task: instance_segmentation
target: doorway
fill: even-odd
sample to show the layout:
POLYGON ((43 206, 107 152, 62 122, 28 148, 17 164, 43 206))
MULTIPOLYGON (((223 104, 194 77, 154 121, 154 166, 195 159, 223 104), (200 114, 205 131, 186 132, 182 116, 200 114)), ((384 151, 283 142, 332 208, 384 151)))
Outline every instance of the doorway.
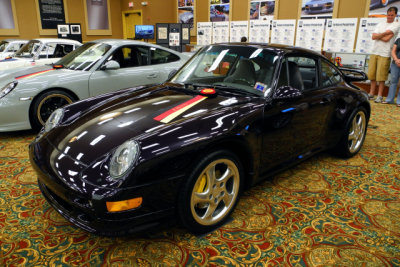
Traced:
POLYGON ((142 25, 143 21, 142 16, 142 10, 131 10, 129 11, 124 11, 122 12, 123 30, 123 38, 126 39, 134 39, 135 37, 135 25, 142 25))

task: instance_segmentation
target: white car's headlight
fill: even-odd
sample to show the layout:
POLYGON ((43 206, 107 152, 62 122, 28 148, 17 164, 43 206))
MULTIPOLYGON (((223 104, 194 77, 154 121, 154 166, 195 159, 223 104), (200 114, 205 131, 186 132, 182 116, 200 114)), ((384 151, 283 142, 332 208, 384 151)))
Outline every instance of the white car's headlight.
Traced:
POLYGON ((17 81, 14 81, 9 83, 0 90, 0 99, 2 98, 9 93, 16 87, 18 83, 17 81))
POLYGON ((132 140, 128 140, 121 145, 117 148, 112 156, 110 163, 109 169, 111 178, 118 179, 122 177, 131 167, 135 162, 138 157, 139 151, 139 146, 136 141, 132 140))
POLYGON ((49 131, 57 126, 63 117, 64 113, 64 109, 62 108, 58 108, 60 109, 56 109, 50 116, 46 122, 44 126, 44 132, 49 132, 49 131))

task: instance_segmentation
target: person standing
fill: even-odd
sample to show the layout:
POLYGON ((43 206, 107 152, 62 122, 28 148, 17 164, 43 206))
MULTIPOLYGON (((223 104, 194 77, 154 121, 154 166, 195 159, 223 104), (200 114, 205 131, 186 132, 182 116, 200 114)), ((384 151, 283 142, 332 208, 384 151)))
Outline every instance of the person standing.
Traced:
MULTIPOLYGON (((386 101, 382 102, 384 104, 393 104, 396 93, 397 85, 399 81, 400 75, 400 38, 397 38, 393 46, 391 54, 393 59, 393 60, 390 67, 391 78, 389 90, 388 95, 386 98, 386 101)), ((400 93, 399 91, 397 98, 397 106, 400 107, 400 93)))
POLYGON ((382 95, 388 74, 390 63, 391 49, 399 30, 399 24, 395 20, 398 11, 397 7, 390 7, 387 11, 386 21, 378 24, 372 35, 373 45, 372 52, 369 61, 368 76, 371 82, 369 95, 370 99, 374 97, 377 83, 378 83, 378 95, 374 102, 378 103, 382 102, 382 95))

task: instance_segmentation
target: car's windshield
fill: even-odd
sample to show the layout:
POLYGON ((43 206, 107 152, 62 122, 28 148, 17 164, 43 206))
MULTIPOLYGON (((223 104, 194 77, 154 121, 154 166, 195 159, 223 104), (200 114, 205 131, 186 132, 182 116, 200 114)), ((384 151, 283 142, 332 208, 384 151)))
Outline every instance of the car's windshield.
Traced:
POLYGON ((1 41, 0 44, 0 52, 3 52, 7 46, 8 44, 8 42, 6 41, 1 41))
POLYGON ((16 57, 21 57, 30 58, 34 56, 34 55, 38 50, 42 44, 40 41, 36 40, 30 40, 30 41, 20 48, 15 54, 16 57))
POLYGON ((87 43, 82 46, 67 55, 58 61, 56 64, 62 65, 66 68, 74 70, 88 70, 99 60, 107 53, 111 47, 110 45, 102 43, 87 43))
POLYGON ((278 56, 276 53, 270 50, 249 46, 225 45, 212 45, 202 49, 202 51, 192 58, 189 63, 176 74, 170 81, 187 85, 192 85, 201 84, 202 86, 217 87, 219 90, 226 91, 234 89, 239 92, 255 94, 262 96, 269 94, 272 85, 274 72, 278 56))

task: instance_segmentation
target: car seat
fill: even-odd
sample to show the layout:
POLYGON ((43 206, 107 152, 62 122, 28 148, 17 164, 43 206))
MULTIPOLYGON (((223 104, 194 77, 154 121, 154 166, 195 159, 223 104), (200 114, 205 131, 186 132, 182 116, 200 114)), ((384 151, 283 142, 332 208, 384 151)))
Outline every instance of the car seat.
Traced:
POLYGON ((254 85, 256 81, 256 74, 254 66, 252 62, 248 59, 242 59, 238 62, 237 66, 232 75, 229 76, 224 79, 224 82, 237 83, 251 86, 255 86, 254 85))
POLYGON ((296 88, 303 91, 304 90, 304 86, 301 74, 298 66, 296 62, 288 61, 289 76, 289 80, 287 76, 287 72, 285 68, 285 65, 282 66, 281 73, 279 80, 278 87, 288 85, 294 88, 296 88))

